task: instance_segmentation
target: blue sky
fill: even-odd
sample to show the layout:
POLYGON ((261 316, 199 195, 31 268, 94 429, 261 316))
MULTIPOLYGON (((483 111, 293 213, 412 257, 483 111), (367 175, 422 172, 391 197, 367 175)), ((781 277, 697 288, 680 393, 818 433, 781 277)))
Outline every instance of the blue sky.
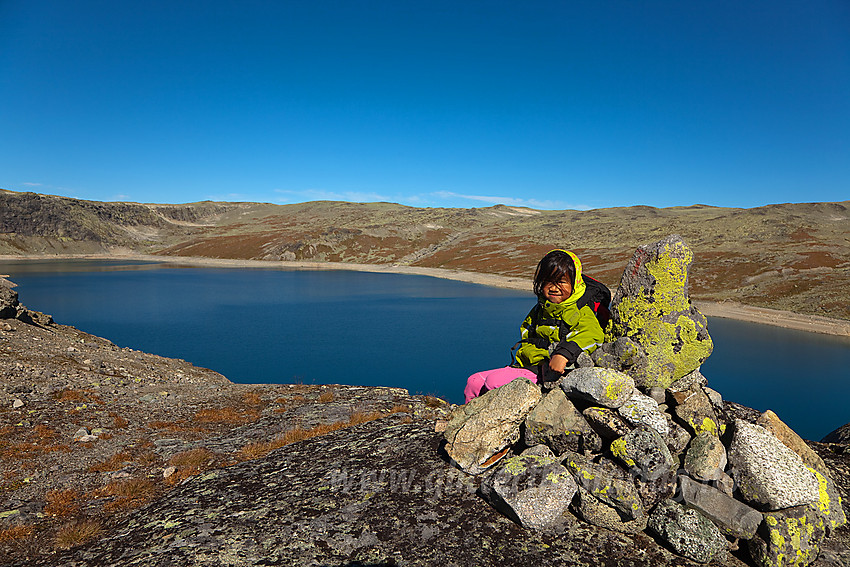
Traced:
POLYGON ((290 203, 321 199, 397 202, 417 206, 478 207, 500 203, 550 209, 706 204, 745 207, 785 202, 850 200, 850 2, 844 0, 507 1, 309 0, 249 1, 0 0, 0 188, 71 196, 85 199, 172 203, 213 199, 290 203))

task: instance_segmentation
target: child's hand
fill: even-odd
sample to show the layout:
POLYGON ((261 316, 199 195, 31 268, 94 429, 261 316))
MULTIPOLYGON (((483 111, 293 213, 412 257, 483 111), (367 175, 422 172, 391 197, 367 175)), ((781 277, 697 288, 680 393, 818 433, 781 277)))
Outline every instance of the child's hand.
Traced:
POLYGON ((554 354, 551 358, 549 362, 549 368, 554 371, 560 374, 563 374, 568 362, 567 358, 559 354, 554 354))

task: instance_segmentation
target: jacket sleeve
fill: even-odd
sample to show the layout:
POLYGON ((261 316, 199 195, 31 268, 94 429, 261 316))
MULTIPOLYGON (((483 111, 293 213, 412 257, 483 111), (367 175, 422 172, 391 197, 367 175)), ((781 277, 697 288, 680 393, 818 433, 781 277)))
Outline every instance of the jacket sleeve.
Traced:
POLYGON ((567 358, 569 363, 574 363, 583 350, 591 354, 604 340, 604 334, 594 312, 587 306, 583 306, 579 311, 577 321, 555 349, 552 354, 559 354, 567 358))

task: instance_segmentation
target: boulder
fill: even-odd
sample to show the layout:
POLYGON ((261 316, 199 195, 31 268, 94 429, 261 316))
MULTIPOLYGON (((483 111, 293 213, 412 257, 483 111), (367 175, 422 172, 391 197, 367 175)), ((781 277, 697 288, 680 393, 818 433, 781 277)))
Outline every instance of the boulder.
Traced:
POLYGON ((599 463, 594 463, 575 453, 569 452, 564 454, 563 464, 572 475, 579 487, 583 488, 603 503, 615 509, 624 521, 640 519, 645 516, 645 511, 642 501, 636 491, 633 481, 624 474, 617 465, 604 459, 599 463))
POLYGON ((606 442, 623 436, 631 430, 632 426, 621 417, 616 411, 609 408, 595 407, 590 407, 585 409, 582 413, 586 420, 590 425, 606 442))
POLYGON ((672 394, 676 404, 674 411, 677 417, 688 426, 695 435, 705 431, 719 437, 723 432, 710 400, 701 387, 696 386, 690 389, 672 394))
POLYGON ((737 538, 749 539, 754 536, 763 518, 762 513, 710 486, 695 481, 681 474, 678 479, 681 498, 686 506, 697 510, 712 521, 724 534, 737 538))
POLYGON ((701 481, 717 481, 723 477, 727 461, 726 449, 719 439, 711 432, 704 430, 692 439, 691 443, 685 455, 683 466, 686 471, 694 478, 701 481))
POLYGON ((654 244, 639 247, 629 261, 613 298, 611 308, 612 318, 606 330, 606 342, 612 342, 621 337, 628 337, 641 347, 646 356, 646 364, 629 367, 627 371, 641 388, 656 386, 666 387, 699 367, 712 352, 713 344, 707 329, 707 319, 691 304, 688 294, 688 270, 694 255, 679 235, 672 235, 654 244))
POLYGON ((604 503, 584 488, 578 486, 577 495, 574 500, 574 507, 583 520, 591 524, 597 526, 624 533, 637 533, 646 529, 647 517, 643 515, 633 519, 624 519, 616 509, 604 503))
POLYGON ((627 337, 618 337, 612 342, 604 343, 593 352, 592 359, 596 366, 619 370, 628 371, 632 369, 636 372, 645 371, 648 363, 646 355, 640 345, 627 337))
POLYGON ((606 368, 592 367, 590 368, 579 368, 570 372, 561 380, 560 385, 564 392, 569 396, 586 400, 596 405, 611 408, 618 408, 630 399, 635 389, 635 382, 631 377, 621 372, 606 368))
POLYGON ((654 480, 670 472, 674 461, 661 435, 654 429, 646 425, 640 425, 624 436, 611 442, 611 451, 613 455, 631 469, 634 475, 646 480, 654 480))
POLYGON ((818 557, 820 543, 826 535, 826 528, 822 517, 811 506, 798 506, 764 513, 764 521, 754 538, 749 541, 749 551, 756 564, 764 567, 781 565, 802 567, 811 563, 818 557))
POLYGON ((761 426, 735 419, 733 438, 728 451, 728 458, 741 494, 748 501, 764 507, 769 510, 776 510, 819 501, 819 487, 816 477, 805 465, 799 456, 761 426))
POLYGON ((525 445, 532 446, 539 444, 545 444, 558 456, 566 450, 581 452, 601 452, 601 439, 567 397, 562 389, 556 388, 544 396, 540 402, 530 411, 525 420, 524 435, 525 445))
POLYGON ((688 431, 673 420, 672 416, 665 412, 664 415, 667 421, 669 432, 665 438, 667 446, 674 458, 679 456, 687 449, 692 437, 688 431))
POLYGON ((835 529, 842 526, 847 523, 846 515, 842 504, 842 500, 835 485, 830 477, 822 475, 819 471, 813 468, 809 467, 809 469, 815 476, 818 482, 819 488, 819 498, 815 506, 822 517, 823 517, 828 536, 835 529))
POLYGON ((659 410, 659 405, 654 399, 635 390, 630 398, 622 405, 618 409, 618 413, 627 421, 634 426, 645 425, 651 427, 664 437, 669 434, 669 428, 667 419, 662 411, 659 410))
POLYGON ((560 464, 556 458, 529 453, 505 459, 499 468, 483 479, 480 488, 482 496, 495 508, 524 527, 537 530, 554 531, 561 531, 567 518, 568 508, 577 490, 577 486, 573 478, 564 466, 560 464))
POLYGON ((726 540, 717 527, 711 521, 694 509, 688 508, 671 500, 665 500, 658 505, 650 515, 648 521, 648 527, 673 548, 677 553, 700 563, 707 563, 726 550, 726 540))
POLYGON ((471 474, 478 474, 488 469, 505 455, 509 446, 519 440, 521 424, 530 410, 540 401, 542 395, 539 387, 525 378, 519 378, 477 397, 454 411, 444 432, 446 453, 459 468, 471 474))
POLYGON ((763 427, 799 456, 807 466, 816 469, 822 474, 828 476, 828 468, 824 462, 805 442, 801 437, 782 421, 779 418, 772 410, 766 410, 759 418, 756 423, 763 427))

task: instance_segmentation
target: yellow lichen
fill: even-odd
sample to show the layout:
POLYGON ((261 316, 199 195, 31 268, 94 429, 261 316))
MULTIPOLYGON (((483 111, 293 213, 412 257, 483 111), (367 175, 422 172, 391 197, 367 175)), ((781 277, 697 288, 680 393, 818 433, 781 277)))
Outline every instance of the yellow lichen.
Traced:
POLYGON ((611 442, 611 451, 614 456, 620 459, 625 462, 628 466, 633 467, 635 466, 635 461, 627 456, 627 449, 626 442, 625 438, 619 438, 611 442))

